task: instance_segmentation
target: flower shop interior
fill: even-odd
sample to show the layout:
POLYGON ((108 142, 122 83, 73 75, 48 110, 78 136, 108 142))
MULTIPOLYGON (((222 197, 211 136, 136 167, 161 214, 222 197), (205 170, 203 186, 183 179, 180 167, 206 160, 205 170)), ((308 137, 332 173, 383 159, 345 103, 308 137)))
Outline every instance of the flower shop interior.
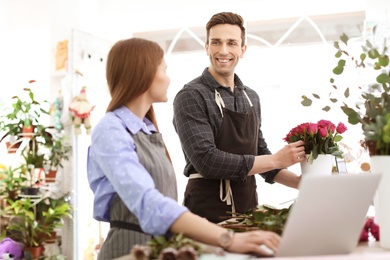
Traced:
MULTIPOLYGON (((41 189, 69 206, 61 217, 61 222, 56 224, 57 238, 51 247, 45 244, 45 254, 59 257, 49 259, 96 259, 97 252, 110 226, 92 219, 93 194, 89 187, 86 174, 86 160, 91 131, 104 113, 110 98, 105 79, 105 59, 110 48, 117 40, 133 37, 140 37, 156 41, 164 48, 171 82, 168 92, 168 102, 155 105, 159 126, 172 159, 177 178, 179 203, 182 203, 187 178, 182 173, 185 163, 179 141, 172 124, 172 104, 174 96, 183 85, 200 74, 209 62, 204 49, 205 24, 215 12, 230 11, 240 14, 246 21, 248 50, 235 71, 246 85, 256 90, 260 96, 262 112, 262 131, 271 151, 277 151, 287 143, 283 139, 291 128, 304 122, 316 122, 321 119, 344 123, 348 128, 339 144, 344 154, 339 160, 338 171, 345 173, 357 173, 370 170, 362 166, 370 163, 369 153, 359 143, 363 138, 361 125, 351 125, 340 107, 325 111, 321 109, 329 103, 329 99, 316 99, 311 106, 302 106, 302 96, 312 97, 312 92, 325 96, 332 90, 332 70, 337 64, 333 42, 339 40, 343 33, 349 36, 351 50, 358 50, 365 39, 390 38, 390 5, 387 0, 321 0, 317 1, 301 0, 187 0, 145 0, 74 0, 62 1, 40 0, 0 0, 0 63, 2 83, 0 87, 0 116, 10 115, 18 100, 29 102, 40 111, 35 123, 50 134, 36 133, 20 139, 21 146, 11 153, 6 145, 8 129, 5 121, 1 124, 0 165, 4 172, 18 170, 32 173, 31 178, 42 179, 41 189), (40 146, 40 140, 45 140, 47 153, 41 159, 53 163, 51 155, 56 143, 60 144, 63 154, 55 178, 46 177, 50 167, 39 171, 27 167, 18 169, 22 162, 28 165, 28 155, 40 146), (90 120, 78 122, 71 107, 76 98, 84 98, 90 109, 90 120), (374 26, 381 30, 374 35, 374 26), (196 14, 189 18, 188 13, 196 14)), ((282 205, 295 199, 299 191, 276 184, 270 185, 259 178, 257 184, 259 204, 282 205)), ((359 85, 364 75, 348 67, 339 84, 359 85)), ((359 92, 351 90, 349 100, 356 102, 359 92)), ((291 170, 300 174, 300 164, 291 166, 291 170)), ((43 198, 39 195, 32 195, 32 202, 43 198)), ((5 197, 5 181, 1 189, 1 195, 5 197)), ((0 231, 3 239, 5 225, 1 224, 0 231)), ((6 178, 6 173, 2 173, 0 180, 6 178)))

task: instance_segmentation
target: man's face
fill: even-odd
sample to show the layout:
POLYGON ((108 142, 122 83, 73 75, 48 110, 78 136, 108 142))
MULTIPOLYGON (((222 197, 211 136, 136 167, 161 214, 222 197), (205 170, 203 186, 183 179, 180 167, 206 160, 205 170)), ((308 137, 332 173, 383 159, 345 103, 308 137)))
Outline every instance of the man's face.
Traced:
POLYGON ((205 47, 211 63, 209 69, 211 74, 216 74, 223 77, 227 77, 234 74, 234 70, 240 58, 242 58, 246 50, 246 46, 241 46, 242 43, 240 27, 236 25, 224 24, 220 24, 215 26, 210 29, 209 38, 209 43, 205 47))

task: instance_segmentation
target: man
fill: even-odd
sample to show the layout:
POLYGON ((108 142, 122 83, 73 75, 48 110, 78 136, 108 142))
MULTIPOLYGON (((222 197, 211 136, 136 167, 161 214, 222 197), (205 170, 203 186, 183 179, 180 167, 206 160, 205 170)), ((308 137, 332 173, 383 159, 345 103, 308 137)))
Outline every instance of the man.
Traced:
POLYGON ((217 223, 231 217, 228 212, 244 213, 258 205, 257 198, 255 174, 260 173, 267 183, 271 183, 275 181, 290 187, 298 188, 300 177, 284 168, 306 159, 302 141, 290 144, 272 155, 268 148, 261 131, 261 113, 259 97, 255 91, 243 85, 240 79, 234 72, 235 67, 246 52, 244 22, 241 16, 227 11, 213 15, 206 26, 207 36, 205 48, 210 59, 210 66, 203 71, 202 75, 185 85, 177 94, 174 101, 174 114, 173 123, 181 142, 186 162, 184 173, 189 178, 184 197, 184 204, 194 213, 206 218, 212 222, 217 223))

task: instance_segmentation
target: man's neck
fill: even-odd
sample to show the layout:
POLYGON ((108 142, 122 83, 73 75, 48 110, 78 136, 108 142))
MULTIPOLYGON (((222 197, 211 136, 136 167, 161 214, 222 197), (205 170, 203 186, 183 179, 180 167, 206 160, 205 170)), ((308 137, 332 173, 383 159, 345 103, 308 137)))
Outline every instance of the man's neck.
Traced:
POLYGON ((223 86, 227 87, 231 87, 230 88, 233 94, 235 86, 234 81, 234 74, 229 75, 227 76, 216 73, 214 70, 210 70, 209 68, 210 75, 211 74, 216 81, 223 86))

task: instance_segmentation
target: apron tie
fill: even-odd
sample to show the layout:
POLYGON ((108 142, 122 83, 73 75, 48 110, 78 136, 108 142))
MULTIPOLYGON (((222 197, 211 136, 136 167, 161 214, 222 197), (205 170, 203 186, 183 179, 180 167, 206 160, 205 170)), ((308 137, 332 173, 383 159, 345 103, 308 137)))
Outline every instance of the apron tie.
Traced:
MULTIPOLYGON (((226 179, 224 180, 220 179, 220 199, 222 202, 226 202, 226 205, 230 205, 232 206, 232 210, 233 216, 234 217, 236 212, 235 207, 232 190, 230 184, 230 180, 226 179), (223 195, 223 182, 225 182, 225 198, 223 195)), ((189 179, 193 179, 202 178, 204 177, 200 174, 198 173, 194 173, 189 176, 189 179)))
POLYGON ((232 190, 230 184, 230 180, 227 179, 223 180, 221 178, 220 183, 220 200, 224 202, 226 201, 226 204, 232 206, 232 209, 233 217, 235 217, 235 213, 236 213, 235 207, 232 190), (225 182, 225 192, 226 194, 224 198, 223 197, 223 182, 225 182))

